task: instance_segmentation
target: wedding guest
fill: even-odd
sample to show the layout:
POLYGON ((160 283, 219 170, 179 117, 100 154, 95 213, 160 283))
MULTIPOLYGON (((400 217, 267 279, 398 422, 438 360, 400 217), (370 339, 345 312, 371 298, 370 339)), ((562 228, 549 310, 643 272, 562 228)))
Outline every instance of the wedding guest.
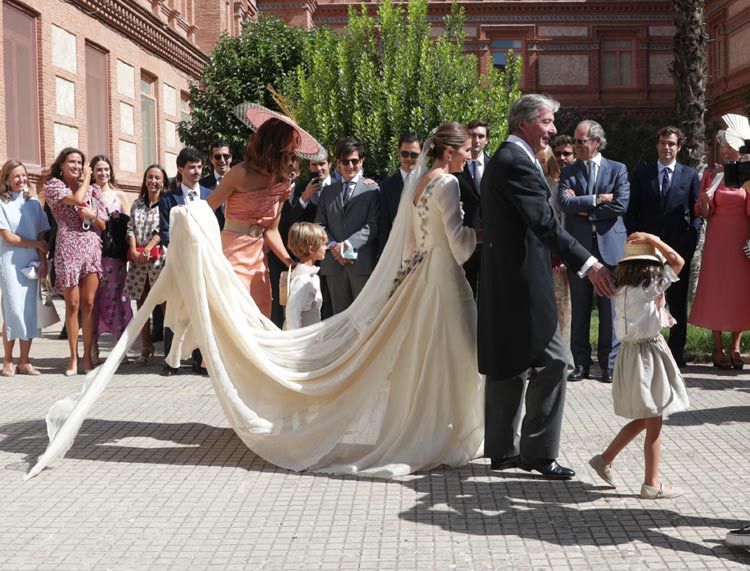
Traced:
POLYGON ((333 313, 337 314, 347 309, 360 293, 376 265, 377 255, 377 229, 380 216, 380 196, 378 184, 363 176, 363 167, 365 158, 364 147, 361 142, 351 137, 338 144, 336 154, 342 180, 326 187, 321 193, 315 222, 324 226, 329 237, 328 252, 321 264, 321 274, 325 276, 331 299, 333 313))
POLYGON ((132 318, 131 300, 125 290, 125 284, 127 273, 127 262, 125 257, 127 250, 126 233, 129 204, 124 192, 116 187, 115 173, 110 160, 106 155, 95 155, 89 163, 95 183, 101 188, 103 204, 107 217, 108 230, 114 242, 115 251, 102 251, 102 275, 95 301, 95 331, 92 349, 92 360, 94 365, 98 364, 99 351, 98 342, 99 336, 104 333, 110 333, 116 340, 120 337, 126 326, 132 318))
POLYGON ((559 135, 554 138, 550 144, 553 149, 553 154, 561 172, 564 167, 574 164, 576 160, 576 156, 574 148, 574 143, 573 138, 567 135, 559 135))
MULTIPOLYGON (((569 283, 565 263, 559 256, 552 253, 552 266, 555 297, 559 325, 564 344, 567 349, 568 363, 573 363, 573 358, 570 349, 571 313, 571 304, 569 283)), ((564 227, 565 215, 560 206, 558 192, 560 173, 559 163, 555 161, 551 147, 547 146, 535 155, 540 163, 544 175, 551 192, 549 201, 560 224, 564 227)))
POLYGON ((624 220, 629 233, 640 231, 657 235, 666 242, 672 245, 685 261, 679 280, 668 289, 665 294, 670 313, 674 316, 676 322, 670 331, 668 344, 678 365, 685 366, 684 350, 687 336, 688 298, 691 263, 700 234, 703 221, 694 211, 700 188, 700 179, 696 170, 677 161, 677 157, 685 140, 682 130, 673 126, 665 126, 656 133, 657 162, 641 166, 634 171, 631 181, 630 201, 624 220))
MULTIPOLYGON (((229 171, 231 167, 233 159, 231 147, 228 141, 221 139, 216 139, 210 144, 208 152, 209 161, 212 167, 212 171, 207 175, 200 179, 200 185, 213 191, 220 184, 222 179, 229 171)), ((219 223, 220 231, 224 227, 224 214, 223 205, 217 209, 217 218, 219 223)))
POLYGON ((266 317, 271 318, 272 292, 266 251, 270 249, 288 268, 292 262, 279 232, 279 225, 283 203, 291 195, 292 181, 297 169, 297 162, 294 152, 299 144, 300 136, 294 125, 272 116, 261 124, 248 142, 243 161, 230 170, 220 185, 207 200, 213 209, 225 203, 225 225, 221 235, 223 251, 237 275, 245 285, 259 309, 266 317))
POLYGON ((50 174, 44 187, 46 201, 49 205, 58 226, 55 251, 55 290, 64 296, 66 311, 65 319, 70 352, 65 375, 70 376, 77 374, 79 355, 78 350, 79 310, 80 308, 84 347, 83 354, 83 369, 86 373, 93 369, 92 351, 94 324, 93 320, 94 302, 102 273, 101 256, 101 239, 97 233, 104 230, 106 217, 101 190, 97 185, 91 183, 91 169, 85 162, 85 155, 78 149, 67 147, 62 150, 50 168, 50 174))
POLYGON ((3 319, 2 334, 4 353, 2 376, 7 377, 14 376, 16 372, 28 375, 40 375, 39 371, 30 363, 29 356, 32 339, 42 335, 37 323, 37 299, 40 281, 47 274, 47 242, 43 240, 44 235, 50 228, 40 202, 29 194, 27 169, 20 161, 10 160, 5 163, 0 171, 0 276, 0 290, 2 294, 2 311, 3 319), (20 346, 20 357, 17 368, 13 361, 13 350, 17 338, 20 346), (26 275, 35 266, 36 278, 26 275))
MULTIPOLYGON (((168 180, 164 167, 155 164, 146 168, 138 198, 133 202, 128 223, 127 235, 129 246, 129 257, 131 261, 126 281, 126 289, 130 297, 136 300, 137 309, 141 307, 152 286, 158 277, 161 270, 161 254, 159 228, 159 199, 168 180)), ((149 356, 154 354, 149 321, 141 329, 141 354, 136 360, 137 365, 147 365, 149 356)))
MULTIPOLYGON (((718 172, 705 171, 701 191, 696 206, 696 213, 708 221, 697 288, 689 320, 691 324, 712 330, 714 343, 713 366, 722 369, 743 369, 745 363, 740 352, 741 334, 750 327, 750 265, 742 250, 742 245, 750 236, 750 183, 741 188, 733 188, 723 185, 723 173, 719 167, 718 172), (731 331, 730 355, 726 355, 722 338, 722 331, 731 331)), ((740 153, 728 144, 723 130, 717 136, 722 160, 726 162, 739 160, 740 153)))
POLYGON ((399 138, 398 146, 399 170, 380 183, 381 201, 381 215, 379 225, 378 251, 380 255, 385 246, 398 210, 401 196, 404 186, 409 179, 421 152, 421 141, 418 135, 414 133, 403 133, 399 138))
POLYGON ((327 239, 326 231, 320 226, 309 222, 294 223, 289 231, 288 240, 289 248, 299 261, 292 272, 286 308, 286 320, 284 328, 290 330, 311 325, 320 321, 323 298, 318 273, 320 268, 315 263, 325 258, 327 239))

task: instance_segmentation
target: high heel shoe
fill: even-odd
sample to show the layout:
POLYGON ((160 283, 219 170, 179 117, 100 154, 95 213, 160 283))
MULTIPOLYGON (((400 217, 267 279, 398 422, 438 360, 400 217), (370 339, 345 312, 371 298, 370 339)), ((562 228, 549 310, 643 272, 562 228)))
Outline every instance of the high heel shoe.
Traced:
POLYGON ((730 358, 726 355, 723 349, 718 353, 715 350, 713 353, 713 367, 723 370, 730 370, 732 367, 732 362, 730 358))
POLYGON ((733 351, 731 354, 731 365, 733 369, 738 370, 743 370, 745 362, 742 358, 741 354, 737 351, 733 351))
POLYGON ((78 363, 77 360, 74 364, 73 368, 65 370, 64 375, 67 377, 74 376, 78 374, 79 373, 78 368, 78 363))
POLYGON ((3 365, 1 375, 4 377, 13 377, 16 373, 17 369, 15 364, 12 362, 5 362, 3 365))
POLYGON ((139 366, 143 366, 147 365, 149 357, 153 355, 154 351, 153 346, 143 347, 139 357, 136 358, 134 363, 139 366))

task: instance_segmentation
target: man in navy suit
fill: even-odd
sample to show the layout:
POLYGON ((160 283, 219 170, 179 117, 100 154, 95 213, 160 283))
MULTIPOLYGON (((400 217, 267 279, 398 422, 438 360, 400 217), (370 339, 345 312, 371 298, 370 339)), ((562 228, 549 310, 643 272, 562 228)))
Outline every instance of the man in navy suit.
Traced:
POLYGON ((379 223, 378 250, 378 255, 382 252, 386 244, 399 207, 400 198, 405 184, 415 166, 421 151, 421 139, 414 133, 403 133, 399 139, 398 146, 400 169, 395 173, 380 183, 381 199, 381 218, 379 223))
MULTIPOLYGON (((463 171, 454 174, 459 182, 460 198, 464 214, 464 225, 476 229, 483 228, 481 213, 480 188, 482 177, 491 158, 485 151, 490 135, 488 123, 480 120, 474 120, 467 125, 471 140, 471 159, 466 162, 463 171)), ((477 298, 482 250, 482 245, 478 244, 473 254, 465 263, 463 267, 468 281, 472 289, 475 299, 477 298)))
POLYGON ((629 233, 641 231, 657 235, 676 250, 686 261, 679 275, 679 281, 666 290, 666 298, 670 311, 677 323, 670 330, 668 344, 678 365, 685 366, 684 347, 686 342, 688 290, 691 262, 697 243, 703 221, 695 214, 694 207, 700 191, 700 180, 696 170, 681 164, 676 160, 686 137, 678 127, 668 126, 657 131, 657 144, 658 160, 655 164, 643 165, 635 170, 631 184, 630 203, 624 220, 629 233))
MULTIPOLYGON (((629 184, 625 165, 605 158, 600 153, 606 146, 606 138, 603 128, 595 121, 586 120, 579 123, 574 133, 574 140, 577 159, 573 165, 564 168, 561 174, 559 195, 561 208, 566 215, 565 223, 566 229, 575 239, 604 265, 612 269, 623 256, 627 233, 623 218, 627 210, 629 199, 629 184)), ((569 381, 579 381, 588 377, 591 358, 591 348, 589 334, 592 305, 594 291, 590 282, 579 277, 576 271, 569 269, 572 313, 571 320, 571 349, 575 366, 568 378, 569 381)), ((596 295, 599 318, 598 358, 602 382, 611 382, 614 364, 619 345, 613 326, 613 307, 610 298, 596 295)))
MULTIPOLYGON (((169 227, 171 209, 176 206, 183 205, 192 200, 205 200, 209 195, 211 190, 199 184, 203 164, 201 153, 195 149, 187 146, 179 152, 176 161, 178 172, 177 180, 178 184, 169 192, 162 194, 159 203, 160 229, 159 229, 162 247, 168 250, 170 240, 169 227)), ((194 371, 204 375, 208 372, 202 365, 201 352, 197 349, 192 352, 192 367, 194 371)), ((165 356, 170 352, 173 336, 172 329, 164 328, 164 350, 165 356)), ((179 369, 170 367, 165 361, 161 374, 165 376, 171 376, 178 373, 179 369)), ((167 254, 165 263, 169 263, 167 254)))

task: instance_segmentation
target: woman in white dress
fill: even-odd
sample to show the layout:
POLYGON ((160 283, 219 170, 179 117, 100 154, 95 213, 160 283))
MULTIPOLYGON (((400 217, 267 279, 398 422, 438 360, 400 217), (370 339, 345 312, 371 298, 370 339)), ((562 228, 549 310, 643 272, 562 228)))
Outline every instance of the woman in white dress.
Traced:
POLYGON ((264 317, 223 256, 215 218, 205 203, 197 201, 172 211, 170 259, 146 301, 97 375, 91 375, 80 395, 56 403, 47 418, 51 444, 27 477, 37 474, 46 463, 66 452, 93 401, 114 373, 118 360, 137 337, 154 304, 168 299, 165 323, 175 329, 175 341, 168 359, 169 365, 197 345, 202 350, 216 395, 232 427, 249 448, 269 462, 288 469, 392 477, 442 465, 459 466, 482 454, 484 382, 477 369, 476 342, 476 305, 461 266, 471 254, 482 231, 463 227, 458 182, 449 172, 461 171, 470 151, 470 138, 465 128, 456 122, 438 126, 428 139, 414 174, 404 189, 398 214, 380 261, 362 293, 347 310, 327 320, 301 329, 282 331, 264 317), (432 159, 432 167, 425 172, 427 159, 432 159))

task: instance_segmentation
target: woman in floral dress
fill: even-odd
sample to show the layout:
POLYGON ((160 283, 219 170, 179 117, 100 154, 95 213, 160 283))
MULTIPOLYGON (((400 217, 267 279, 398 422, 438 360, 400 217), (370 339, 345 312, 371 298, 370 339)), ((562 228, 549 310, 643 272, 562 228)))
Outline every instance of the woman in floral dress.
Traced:
MULTIPOLYGON (((126 281, 126 289, 131 298, 136 300, 137 308, 141 307, 153 284, 158 277, 161 270, 159 223, 159 199, 168 179, 164 168, 159 165, 151 165, 145 172, 139 196, 134 202, 131 208, 127 234, 131 261, 126 281)), ((141 330, 141 354, 135 364, 146 365, 149 356, 153 354, 149 319, 141 330)))
POLYGON ((93 368, 92 351, 94 326, 93 319, 94 303, 102 272, 101 259, 102 242, 98 232, 104 231, 106 214, 100 189, 96 184, 91 184, 91 169, 85 162, 85 156, 80 150, 68 147, 62 150, 50 168, 50 175, 44 187, 46 200, 58 225, 54 259, 55 269, 55 290, 64 296, 66 309, 65 323, 68 334, 70 353, 65 375, 70 376, 78 373, 78 339, 79 321, 78 314, 80 309, 84 343, 83 360, 83 369, 85 373, 93 368))
MULTIPOLYGON (((127 260, 102 255, 102 277, 97 293, 95 305, 95 317, 96 329, 92 353, 94 365, 98 364, 98 337, 104 333, 110 333, 115 339, 119 338, 132 317, 131 299, 124 289, 127 272, 127 260)), ((115 174, 110 161, 105 155, 97 155, 91 160, 90 165, 95 182, 99 186, 108 220, 113 221, 113 229, 117 228, 117 219, 129 212, 128 200, 124 192, 116 188, 115 174)), ((117 239, 125 240, 125 236, 114 231, 113 236, 117 239)), ((126 244, 121 244, 124 250, 126 244)))

